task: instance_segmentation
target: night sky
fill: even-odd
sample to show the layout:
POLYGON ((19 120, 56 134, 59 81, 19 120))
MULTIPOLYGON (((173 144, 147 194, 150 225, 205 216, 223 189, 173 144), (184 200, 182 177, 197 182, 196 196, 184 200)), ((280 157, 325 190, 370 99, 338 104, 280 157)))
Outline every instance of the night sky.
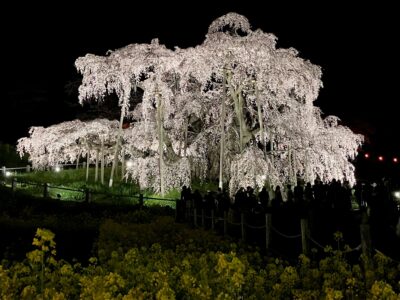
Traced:
POLYGON ((169 47, 178 46, 182 48, 198 45, 203 41, 209 25, 215 18, 232 11, 245 15, 254 29, 258 28, 278 36, 278 47, 294 47, 300 52, 300 56, 322 67, 324 86, 316 103, 327 115, 332 114, 339 116, 343 122, 354 130, 367 135, 369 141, 368 150, 399 156, 400 149, 398 109, 394 105, 398 104, 399 70, 399 48, 394 45, 398 43, 400 23, 394 7, 386 4, 372 5, 364 3, 360 7, 339 6, 336 1, 334 6, 293 6, 286 2, 279 6, 260 1, 256 2, 244 1, 241 6, 232 4, 215 6, 191 3, 184 7, 169 3, 168 7, 159 7, 151 1, 148 6, 134 2, 130 5, 113 2, 106 4, 98 3, 91 8, 75 4, 67 4, 50 7, 16 4, 3 13, 2 27, 3 35, 2 50, 6 52, 3 58, 6 94, 1 99, 1 114, 0 141, 14 143, 19 137, 27 135, 29 126, 45 126, 76 118, 77 99, 65 93, 65 85, 80 78, 74 67, 75 59, 88 53, 103 55, 110 49, 116 49, 132 43, 147 43, 156 38, 169 47))

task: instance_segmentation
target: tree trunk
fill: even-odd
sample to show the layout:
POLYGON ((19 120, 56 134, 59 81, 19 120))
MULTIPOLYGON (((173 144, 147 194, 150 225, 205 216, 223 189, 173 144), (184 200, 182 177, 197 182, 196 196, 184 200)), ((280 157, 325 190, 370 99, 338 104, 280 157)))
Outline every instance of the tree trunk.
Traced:
POLYGON ((126 152, 122 151, 121 156, 121 181, 123 180, 125 173, 125 153, 126 152))
POLYGON ((181 157, 181 154, 182 150, 181 152, 182 148, 183 141, 182 137, 179 141, 178 154, 179 157, 181 157))
POLYGON ((244 117, 243 112, 243 99, 241 91, 242 91, 242 87, 240 86, 236 91, 234 88, 229 82, 229 77, 228 79, 229 91, 232 98, 234 102, 234 108, 235 112, 239 125, 239 142, 240 152, 242 152, 244 148, 244 145, 252 138, 252 134, 247 127, 244 117))
POLYGON ((105 165, 104 161, 105 157, 104 152, 104 142, 102 139, 101 144, 101 184, 104 185, 104 171, 105 165))
POLYGON ((78 155, 76 161, 76 168, 77 170, 79 166, 79 162, 81 154, 81 150, 79 150, 78 155))
POLYGON ((163 138, 163 107, 162 102, 158 93, 159 92, 156 92, 157 102, 157 123, 158 127, 159 143, 159 165, 160 185, 160 192, 162 196, 165 194, 164 172, 163 151, 163 147, 164 143, 163 138))
POLYGON ((224 94, 222 98, 221 109, 221 118, 220 123, 221 129, 220 150, 219 174, 219 187, 222 191, 223 187, 223 169, 225 141, 225 127, 224 129, 225 121, 225 102, 227 97, 226 88, 227 81, 226 78, 226 71, 224 70, 223 88, 223 92, 224 94))
POLYGON ((304 178, 305 182, 309 182, 310 180, 309 170, 308 153, 308 148, 307 148, 305 143, 303 139, 302 140, 302 144, 304 151, 304 178))
POLYGON ((244 152, 243 151, 243 126, 242 109, 242 98, 239 94, 237 104, 238 102, 238 107, 237 111, 239 122, 239 130, 240 148, 240 153, 244 152))
POLYGON ((95 168, 95 182, 99 181, 98 180, 98 168, 99 154, 99 150, 100 149, 96 148, 96 153, 95 168))
POLYGON ((263 147, 264 158, 266 158, 266 143, 264 135, 263 117, 262 116, 261 106, 259 98, 259 91, 257 85, 255 85, 255 91, 257 107, 258 115, 260 130, 260 137, 261 143, 263 147))
POLYGON ((297 186, 297 174, 295 166, 295 161, 297 160, 293 157, 295 157, 295 152, 293 152, 293 147, 291 150, 292 169, 293 175, 293 179, 292 186, 297 186))
POLYGON ((273 156, 274 152, 274 148, 273 137, 274 139, 272 132, 270 135, 270 145, 271 159, 271 163, 273 166, 274 162, 274 158, 273 156))
POLYGON ((122 132, 123 118, 124 120, 125 111, 124 107, 126 102, 124 99, 124 102, 122 106, 121 111, 119 126, 117 140, 114 153, 114 157, 112 165, 110 177, 109 182, 109 187, 111 188, 113 184, 113 180, 114 174, 118 160, 118 153, 121 141, 122 132))
POLYGON ((288 151, 288 158, 289 176, 289 181, 292 186, 294 182, 294 171, 293 164, 292 151, 292 147, 290 143, 288 151))
POLYGON ((231 97, 232 97, 234 104, 234 108, 235 112, 239 125, 239 142, 240 152, 242 152, 242 146, 243 140, 242 142, 243 137, 242 135, 243 131, 242 126, 243 126, 242 121, 240 110, 240 101, 236 91, 234 89, 230 84, 228 80, 228 82, 229 88, 231 97))
POLYGON ((184 157, 188 156, 187 155, 187 149, 188 131, 189 121, 189 117, 187 117, 185 124, 184 141, 184 157))
MULTIPOLYGON (((117 160, 115 166, 114 175, 115 173, 115 180, 117 180, 119 169, 119 159, 117 154, 117 160)), ((120 153, 122 145, 120 145, 119 149, 120 147, 119 151, 120 153)))
POLYGON ((87 150, 86 165, 86 182, 88 181, 89 175, 89 165, 90 151, 90 147, 88 146, 87 150))

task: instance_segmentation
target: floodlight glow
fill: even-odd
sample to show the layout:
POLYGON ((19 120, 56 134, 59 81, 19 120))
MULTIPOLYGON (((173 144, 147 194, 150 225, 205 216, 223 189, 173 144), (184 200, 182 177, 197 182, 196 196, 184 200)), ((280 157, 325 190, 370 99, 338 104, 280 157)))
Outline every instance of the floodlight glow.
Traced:
POLYGON ((393 194, 396 199, 400 199, 400 191, 395 191, 393 194))
POLYGON ((394 163, 397 163, 398 162, 398 158, 394 157, 393 160, 394 163))
POLYGON ((12 176, 12 172, 8 171, 6 171, 5 176, 8 177, 12 176))
POLYGON ((369 158, 369 153, 365 153, 364 156, 365 158, 369 158))
POLYGON ((61 170, 60 166, 56 166, 54 170, 56 171, 54 172, 60 172, 61 170))
POLYGON ((127 161, 126 165, 128 166, 126 167, 133 167, 133 162, 134 161, 131 160, 127 161))
POLYGON ((379 161, 383 161, 383 156, 379 156, 378 159, 379 161))

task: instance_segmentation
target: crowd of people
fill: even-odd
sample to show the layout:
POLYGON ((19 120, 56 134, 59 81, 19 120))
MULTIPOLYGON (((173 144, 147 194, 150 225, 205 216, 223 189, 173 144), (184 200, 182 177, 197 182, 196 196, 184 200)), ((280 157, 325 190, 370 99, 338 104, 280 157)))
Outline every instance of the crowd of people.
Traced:
POLYGON ((399 217, 399 202, 397 202, 393 194, 393 188, 388 181, 383 179, 377 183, 371 183, 359 182, 352 188, 348 182, 343 183, 337 180, 327 183, 316 180, 312 186, 311 183, 302 184, 301 182, 295 186, 288 185, 283 188, 279 186, 269 188, 265 187, 257 193, 250 187, 244 188, 240 188, 233 197, 230 197, 226 191, 222 191, 219 187, 217 191, 207 191, 204 196, 196 189, 193 193, 190 187, 183 186, 181 194, 181 200, 179 206, 179 210, 183 215, 185 211, 195 208, 199 211, 203 210, 206 212, 213 210, 216 215, 223 215, 223 212, 231 210, 242 213, 249 214, 262 214, 279 210, 295 210, 302 214, 308 214, 313 211, 326 210, 339 215, 357 209, 366 209, 370 214, 371 222, 383 223, 391 225, 396 224, 399 217))

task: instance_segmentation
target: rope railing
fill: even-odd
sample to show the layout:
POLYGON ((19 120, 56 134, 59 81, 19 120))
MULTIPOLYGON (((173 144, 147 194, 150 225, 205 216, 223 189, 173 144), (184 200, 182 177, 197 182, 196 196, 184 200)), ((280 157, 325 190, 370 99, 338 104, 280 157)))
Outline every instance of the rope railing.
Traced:
POLYGON ((360 251, 362 246, 361 245, 360 243, 357 247, 351 248, 347 250, 343 251, 346 253, 348 253, 356 251, 360 251))
MULTIPOLYGON (((61 186, 54 185, 46 183, 42 183, 32 182, 14 178, 9 186, 10 186, 13 191, 17 188, 17 185, 28 185, 38 187, 44 189, 44 193, 45 197, 49 197, 49 189, 63 190, 75 192, 84 194, 82 195, 88 197, 91 195, 103 195, 111 197, 115 197, 134 198, 141 199, 144 201, 153 201, 153 200, 176 203, 177 199, 165 198, 159 198, 149 197, 138 195, 132 195, 118 194, 99 191, 92 190, 88 188, 79 189, 61 186)), ((76 200, 76 202, 81 202, 80 200, 76 200)))
MULTIPOLYGON (((0 167, 0 171, 6 172, 4 171, 22 170, 29 170, 29 171, 33 170, 32 165, 28 164, 26 166, 18 167, 8 167, 4 166, 0 167)), ((58 167, 71 166, 79 166, 86 165, 86 162, 75 164, 77 163, 71 163, 57 164, 53 166, 53 167, 58 166, 58 167)), ((89 163, 89 165, 95 165, 95 163, 89 163)), ((48 167, 51 168, 53 168, 52 167, 48 167)))
POLYGON ((310 235, 307 235, 307 238, 311 241, 317 246, 322 249, 325 249, 325 247, 312 238, 310 235))
POLYGON ((16 181, 17 184, 21 184, 21 185, 23 184, 35 186, 40 186, 38 185, 40 184, 31 182, 25 181, 16 181))
POLYGON ((384 256, 388 258, 392 261, 398 264, 400 264, 400 261, 398 261, 385 254, 381 251, 375 248, 374 249, 375 252, 384 256))
POLYGON ((7 171, 10 170, 20 170, 25 169, 25 171, 27 167, 26 166, 24 167, 15 167, 9 168, 5 168, 3 169, 7 171))
POLYGON ((85 190, 81 189, 76 189, 70 188, 59 186, 52 185, 48 184, 48 188, 50 188, 64 190, 72 191, 77 192, 85 193, 85 190))
POLYGON ((244 225, 249 228, 254 229, 265 229, 266 227, 266 225, 260 226, 248 225, 250 224, 245 223, 244 225))
MULTIPOLYGON (((215 227, 216 221, 223 221, 223 228, 219 227, 219 230, 223 229, 223 234, 225 235, 229 234, 228 230, 230 226, 238 226, 240 230, 239 232, 239 236, 237 236, 238 232, 234 232, 234 235, 244 241, 245 241, 248 233, 248 229, 263 230, 265 235, 265 249, 270 252, 271 248, 271 232, 273 231, 279 235, 287 239, 297 239, 301 238, 301 242, 303 250, 303 253, 307 253, 307 246, 305 245, 307 238, 305 237, 307 228, 308 227, 303 225, 308 221, 301 218, 301 233, 295 235, 291 235, 283 233, 272 226, 271 216, 270 212, 265 214, 265 224, 259 225, 250 224, 246 221, 245 214, 241 213, 240 218, 240 222, 234 222, 231 215, 228 216, 228 212, 224 210, 224 217, 220 216, 221 211, 216 218, 212 209, 210 218, 209 210, 199 209, 194 208, 193 210, 186 210, 186 217, 193 221, 192 222, 194 228, 208 228, 214 231, 215 227), (209 220, 211 217, 211 223, 204 220, 209 220)), ((261 241, 258 237, 257 241, 261 241)), ((254 238, 253 234, 251 238, 254 238)), ((322 244, 320 248, 323 248, 322 244)))
POLYGON ((290 239, 293 239, 301 237, 301 233, 296 235, 288 235, 283 233, 279 231, 275 228, 272 226, 271 225, 271 229, 276 233, 282 236, 283 237, 290 239))
MULTIPOLYGON (((318 242, 313 238, 309 235, 307 235, 307 238, 311 241, 317 246, 322 249, 326 249, 325 248, 322 244, 318 242)), ((359 244, 359 245, 353 248, 351 248, 351 247, 347 245, 350 248, 348 249, 343 251, 343 252, 348 253, 356 251, 360 251, 361 249, 361 244, 359 244)))
POLYGON ((178 199, 163 198, 146 197, 144 195, 143 199, 146 200, 160 200, 165 201, 176 202, 177 200, 178 199))

